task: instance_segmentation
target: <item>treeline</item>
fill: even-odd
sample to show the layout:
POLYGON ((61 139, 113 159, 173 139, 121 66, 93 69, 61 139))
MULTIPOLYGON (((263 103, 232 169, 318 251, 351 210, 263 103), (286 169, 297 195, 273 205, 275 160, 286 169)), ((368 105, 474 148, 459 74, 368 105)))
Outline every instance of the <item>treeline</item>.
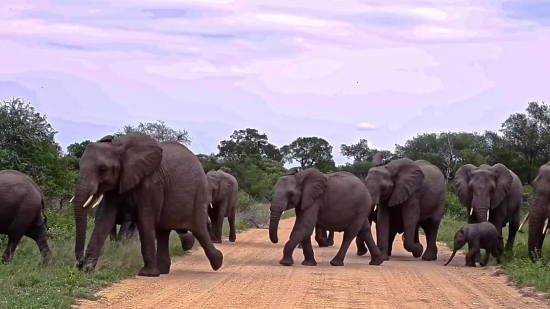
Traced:
MULTIPOLYGON (((421 159, 428 160, 439 167, 447 180, 452 180, 456 171, 461 165, 469 163, 476 165, 502 163, 517 173, 524 184, 531 184, 540 165, 550 161, 550 110, 546 103, 529 102, 524 113, 515 113, 504 119, 500 130, 480 132, 444 132, 419 134, 402 145, 395 145, 395 151, 370 149, 365 138, 352 145, 341 144, 337 151, 352 161, 336 167, 333 156, 334 147, 321 137, 300 137, 286 145, 279 147, 269 142, 268 135, 253 128, 236 129, 227 140, 221 140, 214 154, 197 154, 203 165, 205 172, 215 169, 225 170, 237 178, 241 189, 251 197, 265 201, 270 199, 272 189, 277 180, 285 172, 284 163, 291 163, 302 168, 315 167, 326 173, 336 171, 348 171, 362 178, 366 177, 374 154, 381 151, 385 160, 407 157, 414 160, 421 159)), ((87 140, 70 144, 64 152, 55 140, 57 132, 47 121, 47 117, 37 112, 31 104, 18 97, 0 104, 0 169, 14 169, 29 175, 43 190, 49 201, 49 206, 63 208, 74 193, 74 187, 78 178, 78 164, 85 148, 91 141, 87 140)), ((136 125, 128 125, 112 133, 116 136, 135 131, 146 133, 158 141, 177 141, 188 146, 193 142, 187 130, 170 128, 162 120, 152 123, 140 123, 136 125)))

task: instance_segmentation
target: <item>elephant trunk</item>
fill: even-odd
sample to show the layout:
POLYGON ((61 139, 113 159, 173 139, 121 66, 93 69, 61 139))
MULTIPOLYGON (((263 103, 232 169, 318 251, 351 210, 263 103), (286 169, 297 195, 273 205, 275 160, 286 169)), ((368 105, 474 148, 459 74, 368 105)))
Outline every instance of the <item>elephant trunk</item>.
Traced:
POLYGON ((79 263, 83 262, 85 241, 86 241, 87 221, 87 215, 88 211, 84 206, 87 201, 89 205, 89 198, 93 189, 90 185, 87 175, 81 175, 76 187, 75 191, 74 204, 74 214, 76 231, 75 254, 77 262, 79 263))
POLYGON ((452 261, 456 254, 458 250, 459 249, 455 248, 452 253, 452 254, 447 262, 447 263, 444 264, 444 266, 446 266, 452 261))
POLYGON ((488 221, 489 217, 489 213, 490 199, 489 195, 484 193, 480 193, 482 194, 475 194, 472 201, 472 206, 473 210, 476 220, 477 223, 488 221))
POLYGON ((544 237, 543 233, 544 228, 544 224, 547 216, 546 215, 545 209, 548 203, 547 195, 548 193, 537 192, 533 199, 533 203, 529 210, 529 218, 528 241, 528 248, 530 257, 533 262, 540 257, 540 246, 541 238, 544 237))
POLYGON ((271 210, 270 220, 269 227, 269 234, 270 240, 273 244, 277 244, 278 242, 278 226, 282 213, 281 211, 273 210, 271 210))

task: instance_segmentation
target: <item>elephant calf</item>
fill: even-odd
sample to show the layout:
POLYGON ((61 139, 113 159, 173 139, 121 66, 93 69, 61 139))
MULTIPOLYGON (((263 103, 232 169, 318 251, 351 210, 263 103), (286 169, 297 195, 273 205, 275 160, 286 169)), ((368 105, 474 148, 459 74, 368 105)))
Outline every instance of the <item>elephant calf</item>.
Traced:
POLYGON ((445 265, 446 266, 452 261, 457 251, 461 249, 468 242, 469 251, 466 256, 466 266, 475 267, 475 256, 480 253, 480 249, 485 249, 486 253, 484 259, 480 263, 481 267, 487 265, 490 253, 500 264, 500 257, 504 251, 504 244, 503 237, 499 235, 498 231, 492 223, 487 221, 480 223, 466 224, 457 231, 454 238, 454 244, 453 253, 445 265))
POLYGON ((217 171, 211 171, 206 174, 208 185, 208 190, 210 201, 210 206, 208 209, 208 215, 211 221, 211 229, 209 232, 212 242, 217 243, 222 243, 222 230, 224 217, 227 217, 229 225, 229 242, 235 242, 236 238, 236 229, 235 225, 236 209, 238 190, 238 183, 235 177, 228 173, 219 170, 217 171))
POLYGON ((0 234, 8 234, 8 244, 3 257, 3 263, 9 263, 13 260, 13 256, 16 248, 23 236, 27 236, 36 242, 42 255, 42 262, 47 263, 51 258, 51 252, 47 243, 46 230, 45 201, 44 196, 41 190, 31 178, 17 171, 11 170, 0 171, 0 195, 2 198, 0 201, 0 234))

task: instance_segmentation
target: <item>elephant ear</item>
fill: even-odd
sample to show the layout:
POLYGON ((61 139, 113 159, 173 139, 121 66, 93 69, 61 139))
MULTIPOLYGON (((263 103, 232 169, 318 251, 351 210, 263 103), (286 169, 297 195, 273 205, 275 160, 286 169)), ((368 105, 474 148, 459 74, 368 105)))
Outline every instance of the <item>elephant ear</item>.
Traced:
POLYGON ((458 169, 455 175, 454 182, 453 184, 455 192, 457 195, 461 204, 469 208, 471 207, 472 195, 468 185, 471 172, 477 168, 471 164, 465 164, 458 169))
POLYGON ((107 142, 111 143, 114 139, 115 138, 111 135, 107 135, 103 137, 96 142, 107 142))
POLYGON ((300 167, 293 167, 289 169, 285 174, 286 175, 294 175, 298 173, 299 171, 300 173, 300 167))
POLYGON ((420 188, 425 177, 419 165, 415 162, 407 158, 389 162, 393 164, 392 169, 394 181, 394 187, 390 198, 387 204, 391 207, 403 203, 415 192, 420 188))
POLYGON ((373 156, 372 165, 373 167, 378 166, 384 165, 383 164, 383 158, 381 153, 379 152, 373 156))
POLYGON ((513 180, 512 174, 508 168, 504 165, 500 163, 494 165, 491 169, 496 175, 496 186, 492 195, 491 200, 490 209, 493 209, 499 206, 508 194, 510 191, 513 180))
POLYGON ((296 174, 295 175, 298 185, 302 187, 301 194, 301 209, 304 210, 312 206, 317 199, 322 196, 326 189, 328 181, 326 175, 325 175, 315 168, 310 168, 296 174))
POLYGON ((157 170, 159 168, 163 154, 163 150, 156 141, 146 134, 138 133, 129 133, 129 134, 114 140, 123 150, 121 156, 121 165, 119 191, 123 193, 128 191, 137 185, 143 178, 157 170))

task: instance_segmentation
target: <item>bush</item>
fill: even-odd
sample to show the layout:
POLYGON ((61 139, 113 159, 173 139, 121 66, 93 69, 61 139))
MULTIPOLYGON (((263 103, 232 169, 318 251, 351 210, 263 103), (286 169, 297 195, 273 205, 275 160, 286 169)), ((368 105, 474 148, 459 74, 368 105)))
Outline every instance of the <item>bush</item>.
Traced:
POLYGON ((466 222, 468 217, 467 211, 466 207, 461 204, 458 197, 455 193, 448 192, 447 197, 445 215, 456 220, 460 220, 466 222))

